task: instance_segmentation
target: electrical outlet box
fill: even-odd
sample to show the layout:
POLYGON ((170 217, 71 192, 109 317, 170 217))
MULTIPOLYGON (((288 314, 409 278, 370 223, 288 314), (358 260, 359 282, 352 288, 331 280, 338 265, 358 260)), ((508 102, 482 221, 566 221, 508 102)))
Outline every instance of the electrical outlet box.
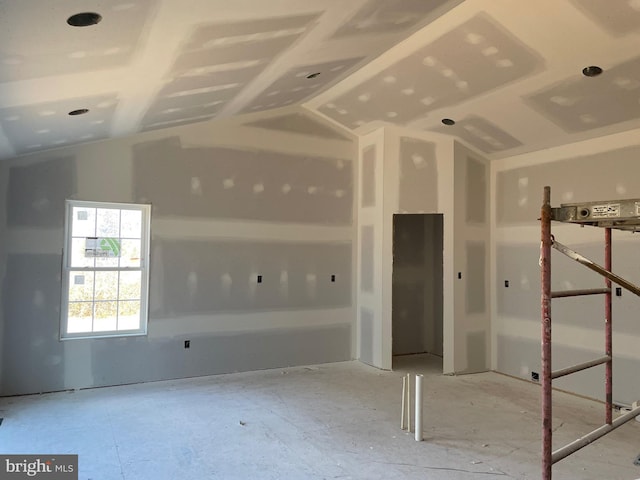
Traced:
POLYGON ((190 347, 190 340, 185 340, 184 343, 184 347, 185 349, 189 349, 190 347))

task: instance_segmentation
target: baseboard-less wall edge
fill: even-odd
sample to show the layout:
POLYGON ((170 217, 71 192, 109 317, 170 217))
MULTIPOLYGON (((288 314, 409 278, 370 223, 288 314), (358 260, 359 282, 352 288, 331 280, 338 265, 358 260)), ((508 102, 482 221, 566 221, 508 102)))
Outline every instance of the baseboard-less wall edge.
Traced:
MULTIPOLYGON (((450 376, 458 376, 471 375, 490 372, 494 371, 489 369, 473 370, 469 369, 470 370, 462 370, 460 371, 443 373, 443 375, 450 376)), ((501 372, 497 372, 495 373, 499 373, 501 372)))
POLYGON ((363 365, 365 365, 369 367, 374 368, 377 370, 389 372, 393 371, 392 369, 388 369, 377 366, 369 363, 361 359, 354 359, 363 365))
MULTIPOLYGON (((63 358, 58 364, 39 368, 36 364, 44 359, 32 355, 30 364, 9 361, 5 363, 1 396, 8 396, 130 384, 202 376, 347 361, 351 360, 351 323, 331 325, 273 329, 232 333, 190 336, 190 349, 184 349, 184 341, 188 337, 178 336, 160 341, 143 337, 132 337, 120 339, 78 340, 86 343, 81 353, 67 359, 63 358), (65 364, 79 365, 74 357, 82 358, 84 365, 75 372, 65 371, 65 364), (40 373, 36 375, 26 375, 27 371, 40 373)), ((70 351, 61 351, 61 356, 72 355, 70 351)))
MULTIPOLYGON (((604 405, 606 403, 603 400, 586 395, 580 394, 569 390, 556 387, 552 387, 553 391, 566 394, 571 395, 575 397, 580 398, 599 403, 604 405)), ((534 381, 529 379, 506 373, 495 370, 488 370, 493 373, 494 373, 517 380, 534 385, 539 386, 541 385, 539 381, 534 381)), ((613 402, 614 406, 618 407, 628 407, 629 405, 624 404, 616 402, 613 402)))

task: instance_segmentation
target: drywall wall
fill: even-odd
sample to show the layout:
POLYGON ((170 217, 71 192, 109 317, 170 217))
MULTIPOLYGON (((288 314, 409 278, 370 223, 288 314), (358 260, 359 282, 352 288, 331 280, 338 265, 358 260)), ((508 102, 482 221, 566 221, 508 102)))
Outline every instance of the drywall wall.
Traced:
MULTIPOLYGON (((206 123, 149 132, 126 138, 76 146, 9 160, 4 164, 0 195, 8 200, 2 213, 2 249, 6 249, 2 287, 3 338, 1 343, 2 371, 1 394, 8 395, 344 360, 352 358, 353 345, 355 257, 353 161, 357 151, 356 142, 344 136, 326 137, 326 124, 306 122, 310 134, 272 125, 268 128, 244 126, 238 119, 213 125, 206 123), (150 203, 152 207, 149 323, 146 337, 59 340, 61 253, 63 242, 64 200, 68 198, 97 201, 150 203), (184 340, 190 340, 190 349, 184 349, 184 340)), ((287 113, 309 115, 294 108, 287 113)))
MULTIPOLYGON (((493 227, 495 264, 492 276, 494 311, 492 369, 530 380, 532 372, 540 372, 540 270, 538 266, 540 238, 539 218, 544 185, 551 186, 552 206, 569 203, 630 198, 640 198, 640 184, 635 180, 640 171, 637 160, 640 153, 637 130, 498 161, 491 164, 495 221, 493 227)), ((580 297, 552 300, 553 369, 557 369, 601 356, 604 351, 604 297, 580 297)), ((621 297, 613 296, 614 366, 614 402, 628 403, 640 399, 640 390, 636 382, 631 381, 640 366, 637 344, 640 339, 637 320, 637 310, 640 299, 625 291, 621 297)), ((604 257, 604 230, 597 228, 553 223, 552 232, 557 240, 601 264, 604 257)), ((601 277, 553 250, 551 265, 553 290, 603 287, 605 282, 601 277)), ((640 283, 640 265, 637 254, 639 238, 636 234, 613 231, 613 271, 635 283, 640 283)), ((604 400, 604 367, 599 367, 553 381, 555 387, 604 400)))
POLYGON ((491 319, 489 295, 490 231, 489 198, 489 164, 483 157, 456 141, 454 148, 454 208, 455 212, 454 231, 455 312, 454 319, 455 364, 457 373, 469 373, 487 370, 490 364, 491 341, 491 319))
POLYGON ((382 346, 385 340, 382 322, 382 264, 380 260, 382 256, 382 216, 384 149, 384 130, 381 129, 360 138, 359 145, 358 173, 357 220, 359 236, 358 241, 359 245, 357 258, 358 264, 358 276, 357 307, 359 312, 357 330, 357 358, 368 364, 383 368, 391 368, 383 362, 382 346))
MULTIPOLYGON (((454 357, 454 317, 454 141, 447 136, 391 127, 384 127, 360 138, 359 180, 361 186, 358 205, 358 220, 361 248, 358 256, 359 288, 358 293, 359 325, 358 336, 361 343, 366 340, 361 337, 364 331, 371 332, 373 346, 370 363, 381 368, 390 369, 392 364, 393 260, 393 215, 413 213, 443 213, 443 265, 442 269, 443 325, 442 337, 443 367, 446 373, 467 370, 467 363, 455 365, 454 357), (369 272, 373 272, 373 289, 368 289, 370 283, 369 272), (366 241, 373 244, 373 249, 363 243, 362 233, 366 241), (366 239, 373 236, 373 242, 366 239)), ((466 350, 466 344, 460 344, 460 348, 466 350)), ((360 344, 359 355, 364 351, 360 344)))
MULTIPOLYGON (((4 239, 0 243, 0 289, 2 288, 3 282, 1 280, 5 278, 6 266, 6 222, 7 214, 6 209, 0 207, 0 239, 4 239)), ((3 379, 3 371, 4 319, 4 309, 0 307, 0 385, 2 385, 3 379)), ((0 162, 0 192, 6 192, 8 183, 8 172, 6 164, 0 162)))
POLYGON ((442 257, 443 253, 443 219, 441 214, 395 214, 393 218, 392 327, 393 343, 392 347, 394 355, 418 353, 430 353, 443 356, 443 321, 442 317, 443 297, 442 257))

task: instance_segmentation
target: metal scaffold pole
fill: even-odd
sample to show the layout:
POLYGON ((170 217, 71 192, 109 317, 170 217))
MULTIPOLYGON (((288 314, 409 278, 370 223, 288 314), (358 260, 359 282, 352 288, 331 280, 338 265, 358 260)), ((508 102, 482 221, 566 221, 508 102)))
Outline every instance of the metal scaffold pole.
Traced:
POLYGON ((542 371, 542 444, 542 480, 551 480, 552 470, 552 400, 551 355, 551 267, 550 263, 551 249, 551 218, 550 187, 545 187, 541 216, 541 253, 540 258, 542 290, 541 295, 541 305, 542 371))
MULTIPOLYGON (((612 390, 612 293, 611 291, 612 283, 610 278, 605 277, 605 283, 608 291, 605 295, 605 355, 609 357, 605 367, 605 421, 607 425, 612 425, 612 411, 613 407, 612 390)), ((605 269, 610 272, 612 271, 612 243, 611 228, 605 228, 605 269)))
POLYGON ((580 204, 565 204, 558 208, 552 208, 550 187, 544 187, 543 204, 541 210, 541 247, 540 256, 541 278, 541 330, 542 396, 541 400, 542 420, 542 480, 552 480, 552 465, 631 420, 640 414, 640 406, 614 420, 612 419, 613 403, 613 390, 612 367, 613 354, 612 341, 612 284, 614 283, 640 297, 640 288, 612 272, 612 229, 635 232, 640 231, 640 199, 603 202, 592 202, 580 204), (605 336, 604 355, 586 362, 552 371, 551 353, 552 339, 551 299, 556 298, 564 298, 597 294, 605 294, 605 336), (605 363, 605 424, 580 438, 554 451, 552 449, 552 379, 581 371, 605 363), (603 267, 556 241, 551 232, 551 221, 594 226, 604 228, 605 236, 604 266, 603 267), (596 288, 559 291, 551 291, 551 252, 552 248, 605 277, 605 288, 596 288))

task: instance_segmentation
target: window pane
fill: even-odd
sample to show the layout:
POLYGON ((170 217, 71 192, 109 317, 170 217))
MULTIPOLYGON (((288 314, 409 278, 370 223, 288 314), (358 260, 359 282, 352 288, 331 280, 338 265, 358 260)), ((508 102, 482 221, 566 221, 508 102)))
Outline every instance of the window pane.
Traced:
POLYGON ((117 257, 100 257, 95 259, 96 268, 97 267, 112 267, 117 268, 118 266, 119 258, 117 257))
POLYGON ((73 333, 92 332, 92 319, 93 303, 89 302, 70 302, 68 306, 68 314, 67 333, 73 333))
POLYGON ((91 237, 95 236, 95 220, 96 210, 95 208, 81 207, 73 207, 72 217, 72 237, 91 237))
POLYGON ((116 336, 130 332, 146 331, 146 297, 148 280, 147 270, 149 253, 146 248, 149 231, 148 207, 123 204, 116 204, 70 200, 66 232, 68 249, 65 253, 66 261, 63 278, 63 290, 69 293, 64 302, 62 323, 68 328, 61 334, 76 334, 116 336))
POLYGON ((110 302, 98 302, 95 304, 94 315, 94 319, 93 332, 116 330, 117 318, 117 302, 114 301, 110 302))
POLYGON ((119 303, 118 330, 136 330, 140 328, 140 301, 124 301, 119 303))
POLYGON ((95 273, 95 300, 117 300, 118 276, 118 271, 99 271, 95 273))
POLYGON ((121 245, 121 250, 120 267, 140 267, 141 244, 141 240, 123 239, 121 245))
POLYGON ((93 301, 94 272, 72 271, 69 274, 69 301, 80 301, 89 302, 93 301))
POLYGON ((141 283, 142 275, 141 271, 120 271, 119 300, 139 300, 141 297, 141 283))
POLYGON ((120 236, 126 238, 141 238, 142 224, 142 212, 138 210, 121 210, 121 231, 120 236))
POLYGON ((71 262, 70 266, 75 268, 82 267, 94 267, 94 257, 85 257, 86 238, 82 237, 83 238, 73 238, 71 244, 71 262))
POLYGON ((96 236, 101 237, 119 237, 120 211, 119 209, 97 209, 97 225, 96 236))

